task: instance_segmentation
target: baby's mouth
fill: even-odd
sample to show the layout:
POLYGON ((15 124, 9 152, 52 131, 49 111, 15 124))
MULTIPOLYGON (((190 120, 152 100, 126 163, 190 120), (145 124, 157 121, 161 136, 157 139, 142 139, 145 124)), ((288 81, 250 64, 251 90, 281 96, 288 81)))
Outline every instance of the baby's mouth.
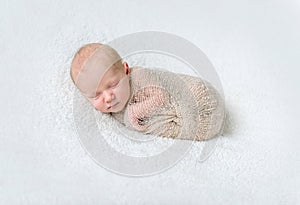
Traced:
POLYGON ((113 105, 108 107, 107 109, 110 109, 120 103, 118 102, 113 105))

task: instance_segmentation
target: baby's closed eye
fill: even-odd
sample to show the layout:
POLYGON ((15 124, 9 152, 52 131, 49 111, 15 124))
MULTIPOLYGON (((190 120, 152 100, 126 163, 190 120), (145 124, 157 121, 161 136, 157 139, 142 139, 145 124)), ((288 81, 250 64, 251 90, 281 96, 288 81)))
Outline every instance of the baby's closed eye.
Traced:
POLYGON ((111 87, 115 87, 119 84, 119 80, 118 82, 114 82, 114 83, 109 86, 111 87))

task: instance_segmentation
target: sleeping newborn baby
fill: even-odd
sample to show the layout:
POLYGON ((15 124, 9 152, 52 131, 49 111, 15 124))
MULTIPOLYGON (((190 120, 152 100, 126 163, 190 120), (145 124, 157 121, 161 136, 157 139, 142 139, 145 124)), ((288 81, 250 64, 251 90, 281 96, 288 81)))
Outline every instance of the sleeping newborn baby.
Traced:
POLYGON ((129 67, 128 62, 123 62, 118 53, 111 47, 107 45, 98 43, 92 43, 82 46, 76 53, 71 64, 70 75, 75 85, 96 110, 109 114, 128 128, 134 130, 147 134, 157 135, 163 137, 200 141, 210 139, 220 134, 223 130, 225 116, 223 99, 214 87, 204 80, 200 78, 183 74, 179 74, 160 69, 154 69, 139 67, 129 67))

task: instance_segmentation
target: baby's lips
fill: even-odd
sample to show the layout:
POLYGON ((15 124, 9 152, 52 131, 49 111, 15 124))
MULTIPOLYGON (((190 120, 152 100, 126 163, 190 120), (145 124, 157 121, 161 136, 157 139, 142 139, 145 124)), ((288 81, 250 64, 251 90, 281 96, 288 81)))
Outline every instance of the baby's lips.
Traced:
POLYGON ((118 102, 113 105, 108 107, 107 109, 109 109, 118 104, 120 102, 118 102))

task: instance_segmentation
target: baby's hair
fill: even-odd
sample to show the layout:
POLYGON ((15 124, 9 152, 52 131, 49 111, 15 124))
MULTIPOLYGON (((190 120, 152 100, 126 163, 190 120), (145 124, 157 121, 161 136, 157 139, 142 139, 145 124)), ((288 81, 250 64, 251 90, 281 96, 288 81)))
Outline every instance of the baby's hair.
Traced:
POLYGON ((86 44, 80 48, 79 49, 75 54, 72 61, 70 71, 70 75, 73 82, 75 85, 75 79, 76 79, 86 60, 103 44, 99 43, 89 43, 91 44, 86 44))

